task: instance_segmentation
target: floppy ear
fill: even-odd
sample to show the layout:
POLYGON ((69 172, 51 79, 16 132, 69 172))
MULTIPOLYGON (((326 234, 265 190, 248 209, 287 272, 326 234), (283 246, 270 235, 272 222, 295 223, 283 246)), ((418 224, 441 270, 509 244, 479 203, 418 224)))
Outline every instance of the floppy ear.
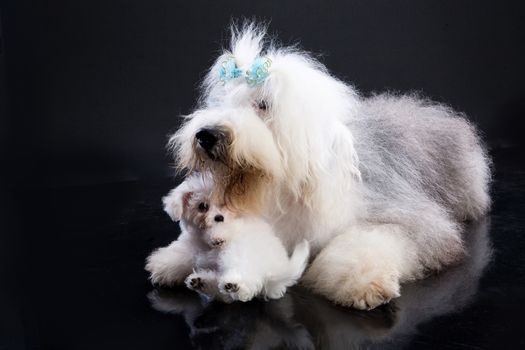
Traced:
POLYGON ((170 217, 174 221, 178 221, 181 219, 185 209, 193 193, 188 191, 189 189, 183 184, 170 191, 168 195, 162 198, 162 201, 164 206, 164 210, 170 217))

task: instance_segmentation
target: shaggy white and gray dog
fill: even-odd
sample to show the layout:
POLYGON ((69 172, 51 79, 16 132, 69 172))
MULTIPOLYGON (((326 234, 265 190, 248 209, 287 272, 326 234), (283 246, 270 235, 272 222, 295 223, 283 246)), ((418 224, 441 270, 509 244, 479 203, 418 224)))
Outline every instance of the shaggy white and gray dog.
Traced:
MULTIPOLYGON (((314 259, 301 280, 305 285, 336 303, 361 309, 373 308, 400 295, 400 283, 415 279, 459 261, 465 253, 461 235, 462 222, 478 218, 487 212, 489 205, 488 184, 490 180, 489 160, 474 127, 460 114, 445 106, 410 95, 382 94, 367 98, 362 97, 349 85, 332 76, 323 65, 306 53, 293 48, 283 48, 265 41, 265 29, 251 24, 232 30, 231 49, 219 56, 204 80, 201 99, 197 110, 185 118, 184 124, 169 140, 181 169, 209 174, 215 180, 214 194, 232 209, 262 216, 272 225, 289 251, 305 238, 310 242, 314 259)), ((184 261, 182 257, 168 268, 173 276, 184 261)), ((153 274, 161 267, 149 267, 153 274)), ((168 276, 162 281, 172 284, 168 276)))

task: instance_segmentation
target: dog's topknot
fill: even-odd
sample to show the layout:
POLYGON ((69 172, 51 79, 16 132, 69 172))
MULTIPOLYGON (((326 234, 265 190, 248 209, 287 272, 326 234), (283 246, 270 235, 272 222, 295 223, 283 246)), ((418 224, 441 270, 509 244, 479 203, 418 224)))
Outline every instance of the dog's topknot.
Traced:
POLYGON ((230 27, 231 37, 229 50, 224 50, 232 53, 240 66, 249 64, 264 53, 267 33, 267 26, 264 24, 258 24, 252 21, 245 21, 240 24, 234 22, 230 27))

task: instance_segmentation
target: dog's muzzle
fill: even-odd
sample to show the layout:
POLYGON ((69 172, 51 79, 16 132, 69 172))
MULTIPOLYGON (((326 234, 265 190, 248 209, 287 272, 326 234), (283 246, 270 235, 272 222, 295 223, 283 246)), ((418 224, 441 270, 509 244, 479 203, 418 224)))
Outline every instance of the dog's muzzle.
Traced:
POLYGON ((202 128, 195 133, 195 138, 198 144, 207 155, 210 159, 215 160, 220 157, 220 152, 221 146, 226 141, 224 133, 217 129, 213 128, 202 128))
POLYGON ((206 151, 210 151, 216 144, 219 138, 219 132, 213 129, 203 128, 198 131, 195 136, 200 146, 206 151))

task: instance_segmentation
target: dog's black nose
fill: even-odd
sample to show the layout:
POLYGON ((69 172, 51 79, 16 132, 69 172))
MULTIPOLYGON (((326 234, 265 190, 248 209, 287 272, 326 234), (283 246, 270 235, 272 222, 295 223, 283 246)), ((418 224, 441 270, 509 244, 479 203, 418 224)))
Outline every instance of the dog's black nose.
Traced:
POLYGON ((215 221, 218 222, 223 222, 224 220, 224 219, 223 215, 219 215, 221 214, 217 215, 214 218, 215 221))
POLYGON ((195 136, 199 144, 204 150, 209 151, 215 146, 218 140, 218 133, 216 130, 205 128, 203 128, 198 131, 195 136))

